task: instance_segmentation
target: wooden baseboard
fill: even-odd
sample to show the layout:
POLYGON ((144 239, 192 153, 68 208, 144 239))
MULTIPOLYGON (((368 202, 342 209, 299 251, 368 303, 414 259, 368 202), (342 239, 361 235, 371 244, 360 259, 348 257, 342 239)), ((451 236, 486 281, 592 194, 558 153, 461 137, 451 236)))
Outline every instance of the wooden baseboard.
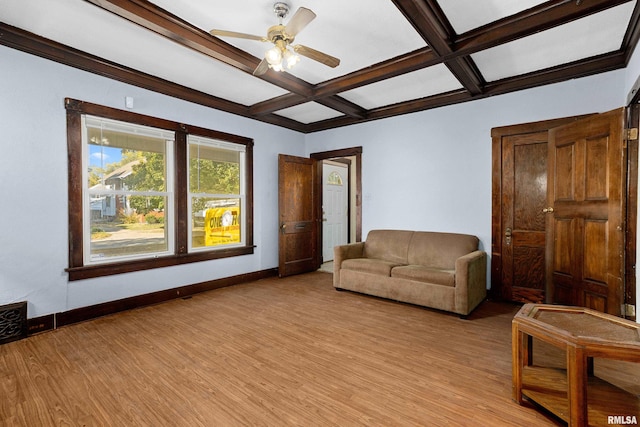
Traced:
POLYGON ((80 308, 58 313, 28 319, 27 324, 29 335, 52 330, 58 327, 72 324, 123 311, 159 303, 174 299, 188 297, 195 294, 220 288, 277 276, 277 269, 273 268, 214 280, 136 296, 80 308))

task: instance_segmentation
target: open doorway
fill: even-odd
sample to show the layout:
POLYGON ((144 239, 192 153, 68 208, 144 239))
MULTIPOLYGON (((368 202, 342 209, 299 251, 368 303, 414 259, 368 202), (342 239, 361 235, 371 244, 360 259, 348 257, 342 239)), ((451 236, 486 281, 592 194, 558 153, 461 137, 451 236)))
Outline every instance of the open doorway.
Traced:
POLYGON ((350 191, 350 179, 351 159, 337 159, 335 160, 322 160, 322 167, 323 172, 322 183, 322 256, 323 264, 333 260, 333 247, 346 244, 350 241, 350 205, 349 201, 350 191))
POLYGON ((317 160, 322 164, 322 168, 318 168, 322 183, 322 226, 320 230, 319 245, 322 249, 322 257, 323 269, 330 270, 331 266, 326 264, 333 260, 333 249, 335 245, 361 241, 362 235, 362 209, 361 162, 362 146, 344 149, 310 154, 311 158, 317 160))

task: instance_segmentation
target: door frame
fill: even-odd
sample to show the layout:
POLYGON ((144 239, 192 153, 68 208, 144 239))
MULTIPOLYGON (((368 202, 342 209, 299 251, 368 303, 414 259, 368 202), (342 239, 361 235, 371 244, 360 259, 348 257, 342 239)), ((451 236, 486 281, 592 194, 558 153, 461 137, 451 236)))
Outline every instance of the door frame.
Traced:
MULTIPOLYGON (((358 242, 362 241, 362 154, 363 150, 362 146, 320 152, 311 153, 310 158, 318 161, 329 160, 335 160, 340 158, 351 157, 355 158, 355 212, 350 209, 350 216, 355 214, 355 241, 358 242)), ((322 232, 322 227, 319 227, 318 238, 318 247, 322 248, 323 239, 322 232)), ((322 219, 322 199, 318 205, 318 217, 322 219)), ((322 179, 322 168, 317 168, 320 176, 317 181, 321 187, 322 179)), ((352 187, 350 175, 349 180, 349 191, 354 191, 352 187)), ((322 198, 322 193, 320 190, 320 198, 322 198)))
MULTIPOLYGON (((636 278, 637 242, 638 199, 639 142, 636 136, 636 139, 625 139, 626 153, 626 176, 626 200, 624 249, 625 253, 624 264, 625 281, 624 286, 624 304, 636 306, 637 291, 636 290, 637 282, 636 278)), ((627 105, 627 111, 626 124, 627 128, 633 128, 638 129, 640 126, 640 101, 635 90, 636 96, 632 98, 633 103, 627 105)), ((637 319, 637 315, 625 317, 632 319, 637 319)))
MULTIPOLYGON (((500 300, 504 299, 502 287, 502 217, 501 204, 503 196, 502 189, 502 141, 503 137, 543 131, 591 116, 583 115, 493 128, 491 132, 492 142, 492 184, 491 265, 491 286, 489 293, 490 297, 500 300)), ((626 189, 625 242, 625 286, 624 304, 636 305, 636 264, 638 204, 638 139, 626 141, 626 189)), ((628 115, 627 126, 637 128, 640 123, 640 106, 637 99, 635 104, 631 105, 627 108, 628 115)))

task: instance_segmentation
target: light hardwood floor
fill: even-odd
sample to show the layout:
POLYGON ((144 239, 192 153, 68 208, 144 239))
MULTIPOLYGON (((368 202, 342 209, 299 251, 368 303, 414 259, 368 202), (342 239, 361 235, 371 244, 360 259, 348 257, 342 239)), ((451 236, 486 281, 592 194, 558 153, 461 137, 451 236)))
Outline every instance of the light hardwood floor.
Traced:
POLYGON ((273 278, 217 290, 66 327, 0 346, 0 416, 4 426, 98 425, 113 426, 361 426, 538 426, 559 424, 531 406, 520 406, 512 400, 510 323, 519 306, 485 301, 467 320, 445 313, 347 292, 337 292, 331 285, 332 274, 318 272, 284 279, 273 278))

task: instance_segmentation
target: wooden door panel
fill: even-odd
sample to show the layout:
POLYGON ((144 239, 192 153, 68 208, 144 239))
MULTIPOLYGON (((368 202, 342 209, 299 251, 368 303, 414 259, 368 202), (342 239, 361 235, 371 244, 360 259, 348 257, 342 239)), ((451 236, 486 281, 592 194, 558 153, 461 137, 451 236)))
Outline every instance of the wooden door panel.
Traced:
POLYGON ((573 248, 570 242, 574 242, 574 221, 569 218, 557 218, 556 216, 553 227, 556 238, 553 242, 553 270, 554 274, 562 274, 566 276, 573 276, 572 266, 573 248))
POLYGON ((585 292, 584 297, 584 306, 589 307, 598 311, 602 312, 606 312, 607 303, 606 299, 603 299, 601 295, 588 292, 585 292))
POLYGON ((586 139, 586 171, 589 171, 585 175, 585 200, 606 200, 608 196, 607 168, 601 166, 602 159, 606 157, 608 150, 608 137, 604 136, 602 137, 586 139))
POLYGON ((574 160, 575 156, 575 145, 573 141, 570 141, 554 148, 558 166, 555 171, 555 177, 553 184, 555 188, 555 199, 558 200, 568 201, 575 200, 575 189, 576 173, 574 160))
POLYGON ((585 222, 584 240, 583 275, 585 280, 599 283, 606 286, 607 275, 606 262, 606 247, 607 239, 606 235, 608 226, 607 221, 587 220, 585 222))
MULTIPOLYGON (((524 144, 520 143, 514 146, 514 177, 517 184, 514 189, 514 213, 513 226, 514 230, 526 230, 530 232, 545 232, 545 216, 541 214, 545 206, 546 200, 547 149, 547 143, 534 143, 524 144)), ((536 233, 527 233, 531 236, 536 233)))
POLYGON ((611 112, 593 116, 574 123, 553 129, 549 131, 548 188, 548 205, 553 208, 548 216, 547 241, 547 300, 553 303, 584 306, 620 316, 623 275, 623 206, 624 202, 623 193, 625 176, 622 165, 623 153, 622 131, 624 122, 624 109, 611 112))
POLYGON ((516 285, 512 289, 511 299, 518 301, 522 301, 543 300, 542 295, 545 289, 545 271, 544 267, 545 263, 545 253, 544 244, 540 247, 536 247, 521 245, 513 250, 513 281, 516 285), (527 287, 521 286, 517 284, 527 284, 527 287))

